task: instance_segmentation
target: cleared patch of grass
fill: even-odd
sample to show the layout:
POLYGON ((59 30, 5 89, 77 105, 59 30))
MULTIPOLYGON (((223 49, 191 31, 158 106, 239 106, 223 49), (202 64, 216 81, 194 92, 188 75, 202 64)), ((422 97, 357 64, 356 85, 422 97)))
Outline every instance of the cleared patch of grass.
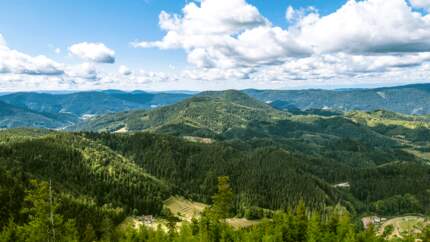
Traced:
POLYGON ((226 220, 227 223, 234 228, 237 229, 245 228, 260 224, 261 222, 261 220, 249 220, 245 218, 230 218, 226 220))
POLYGON ((130 216, 132 217, 128 217, 117 227, 121 232, 121 230, 125 230, 127 228, 132 228, 136 230, 140 229, 142 225, 153 230, 157 230, 160 229, 166 232, 168 232, 167 221, 163 219, 156 219, 152 222, 150 223, 146 223, 137 217, 136 217, 130 216))
POLYGON ((192 136, 183 136, 184 139, 191 142, 197 143, 210 144, 214 143, 214 140, 209 138, 205 138, 192 136))
POLYGON ((208 205, 202 203, 194 202, 178 196, 173 196, 168 199, 164 202, 164 206, 169 209, 172 213, 174 215, 178 217, 182 220, 189 221, 194 217, 198 218, 200 216, 204 209, 208 207, 208 205))

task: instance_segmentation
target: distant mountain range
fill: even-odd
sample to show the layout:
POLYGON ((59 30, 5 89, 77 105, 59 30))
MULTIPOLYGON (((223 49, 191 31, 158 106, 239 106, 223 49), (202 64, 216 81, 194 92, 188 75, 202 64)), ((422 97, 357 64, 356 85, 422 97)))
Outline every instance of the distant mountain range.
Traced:
POLYGON ((30 127, 39 128, 51 128, 51 129, 67 125, 71 125, 77 121, 75 117, 71 115, 67 114, 57 114, 38 112, 29 109, 25 107, 20 107, 11 105, 4 102, 0 101, 0 128, 30 127))
POLYGON ((0 121, 1 127, 33 127, 56 128, 63 128, 82 120, 95 115, 100 115, 137 109, 148 109, 175 103, 190 96, 189 94, 175 93, 149 93, 141 91, 127 92, 112 90, 105 91, 81 92, 66 94, 53 94, 29 92, 14 93, 0 96, 0 108, 9 115, 0 115, 0 121))
MULTIPOLYGON (((138 130, 156 126, 160 129, 156 124, 163 121, 162 129, 177 125, 178 120, 185 120, 192 114, 186 113, 177 113, 177 107, 173 106, 160 109, 156 108, 174 104, 186 100, 180 105, 191 105, 197 101, 204 102, 215 95, 227 95, 225 101, 234 97, 229 97, 233 92, 208 92, 198 93, 185 91, 152 93, 141 91, 126 92, 117 90, 68 93, 47 93, 27 92, 13 93, 0 96, 0 108, 3 112, 0 116, 0 128, 29 127, 39 127, 55 129, 63 129, 79 123, 79 127, 87 128, 93 125, 111 130, 116 130, 126 124, 127 128, 138 130), (131 117, 145 113, 148 122, 141 122, 131 117), (87 120, 95 116, 99 117, 106 115, 88 124, 82 124, 87 120), (107 126, 99 123, 110 119, 116 120, 107 126), (170 119, 168 124, 164 122, 166 118, 170 119), (155 108, 154 112, 145 112, 155 108), (135 113, 129 111, 140 110, 135 113)), ((357 110, 364 111, 384 110, 406 114, 412 114, 417 115, 430 114, 430 84, 417 84, 404 86, 371 89, 307 90, 259 90, 251 89, 243 90, 241 95, 235 92, 234 98, 240 98, 234 101, 237 105, 230 111, 221 100, 206 105, 217 107, 213 112, 220 112, 223 108, 227 112, 246 114, 254 117, 265 118, 261 111, 265 110, 269 112, 268 116, 275 115, 276 110, 287 111, 291 114, 307 114, 330 115, 357 110), (252 101, 248 98, 244 98, 244 94, 254 98, 252 102, 261 101, 256 110, 250 110, 239 103, 252 101)), ((234 125, 243 125, 245 120, 219 120, 219 122, 211 122, 211 126, 218 126, 209 128, 210 132, 218 133, 225 128, 234 128, 234 125)), ((208 107, 203 105, 193 113, 203 114, 208 107)), ((200 128, 204 121, 195 124, 200 128)), ((194 127, 190 123, 187 127, 194 127)))
POLYGON ((259 100, 272 104, 275 108, 292 110, 297 109, 303 110, 312 109, 325 109, 345 111, 359 110, 370 111, 381 109, 396 112, 407 114, 430 114, 430 84, 415 84, 411 85, 370 89, 353 89, 331 90, 322 90, 318 89, 312 90, 256 90, 252 89, 244 90, 245 93, 259 100))

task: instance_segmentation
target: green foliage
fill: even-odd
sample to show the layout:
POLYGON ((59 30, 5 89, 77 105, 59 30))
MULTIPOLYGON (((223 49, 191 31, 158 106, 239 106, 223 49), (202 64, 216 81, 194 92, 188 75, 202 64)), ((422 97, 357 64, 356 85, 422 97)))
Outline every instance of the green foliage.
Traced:
POLYGON ((227 91, 223 92, 206 92, 173 105, 149 111, 137 111, 103 116, 82 124, 76 127, 77 130, 96 131, 115 131, 125 126, 128 131, 141 131, 146 130, 185 135, 191 135, 202 134, 203 129, 208 136, 214 136, 235 128, 243 128, 256 121, 273 122, 280 119, 287 118, 287 114, 276 110, 267 105, 261 103, 238 91, 227 91))
POLYGON ((31 180, 30 183, 32 187, 26 190, 26 195, 24 201, 24 206, 21 212, 23 214, 28 218, 28 222, 21 226, 17 227, 16 234, 19 241, 78 241, 78 234, 76 230, 74 221, 72 219, 64 220, 62 216, 57 213, 59 204, 50 190, 48 183, 35 180, 31 180))
POLYGON ((239 92, 227 91, 204 93, 175 105, 149 111, 135 111, 96 118, 87 125, 90 130, 115 131, 119 129, 152 132, 119 134, 103 133, 69 133, 35 130, 7 130, 0 133, 0 238, 7 240, 19 240, 23 234, 35 240, 45 240, 52 234, 39 231, 53 230, 45 216, 47 211, 45 182, 52 179, 56 202, 48 207, 55 210, 54 222, 60 226, 57 230, 69 236, 63 240, 142 241, 380 241, 373 231, 358 231, 351 218, 360 213, 375 212, 381 215, 394 215, 412 212, 430 213, 430 168, 427 162, 429 133, 428 118, 396 114, 385 111, 342 113, 311 110, 294 115, 276 110, 239 92), (179 231, 175 229, 176 218, 162 209, 162 201, 171 195, 181 195, 194 200, 215 204, 198 220, 186 225, 179 231), (127 215, 161 215, 168 221, 169 233, 147 229, 119 231, 114 229, 127 215), (254 219, 271 218, 258 226, 235 231, 224 223, 224 219, 235 215, 254 219), (182 139, 184 135, 197 137, 182 139), (272 212, 280 209, 288 212, 272 212), (205 140, 200 137, 211 137, 205 140))
POLYGON ((222 177, 218 177, 218 189, 217 193, 212 196, 213 205, 211 209, 215 215, 217 217, 223 219, 230 217, 232 212, 234 195, 229 183, 229 177, 225 176, 220 176, 222 177))
POLYGON ((250 228, 237 230, 233 229, 209 213, 203 215, 198 221, 196 219, 192 224, 184 223, 181 228, 175 233, 168 233, 157 230, 152 230, 142 227, 138 230, 129 230, 120 235, 120 241, 198 241, 216 242, 227 241, 233 242, 237 241, 262 242, 315 242, 329 242, 346 241, 350 242, 361 241, 373 241, 375 242, 384 241, 384 239, 376 236, 373 230, 365 231, 357 231, 349 220, 349 215, 344 213, 338 213, 337 211, 325 213, 320 213, 313 211, 310 218, 302 203, 292 212, 276 212, 272 220, 266 220, 261 223, 250 228), (328 220, 323 218, 331 218, 328 220))
MULTIPOLYGON (((88 140, 79 135, 62 133, 35 133, 32 137, 30 132, 20 131, 16 133, 8 131, 1 134, 0 151, 0 200, 3 204, 0 208, 0 229, 7 225, 10 218, 20 225, 26 222, 21 212, 23 204, 26 204, 24 197, 25 190, 32 187, 30 179, 36 178, 42 181, 52 180, 53 188, 57 193, 57 198, 61 200, 61 205, 56 208, 58 213, 66 219, 73 219, 80 234, 84 232, 89 223, 94 229, 97 236, 101 236, 103 226, 102 222, 104 218, 110 219, 114 225, 118 224, 129 214, 134 210, 141 214, 159 214, 162 207, 162 201, 169 196, 169 187, 161 181, 153 177, 129 160, 117 154, 104 146, 88 140)), ((29 206, 33 209, 41 206, 29 206)), ((36 201, 44 201, 40 199, 36 201)))
POLYGON ((13 128, 22 127, 45 128, 54 128, 63 126, 66 123, 70 121, 76 121, 77 119, 69 116, 65 114, 56 114, 58 115, 43 113, 31 110, 25 107, 16 106, 0 101, 0 128, 13 128))

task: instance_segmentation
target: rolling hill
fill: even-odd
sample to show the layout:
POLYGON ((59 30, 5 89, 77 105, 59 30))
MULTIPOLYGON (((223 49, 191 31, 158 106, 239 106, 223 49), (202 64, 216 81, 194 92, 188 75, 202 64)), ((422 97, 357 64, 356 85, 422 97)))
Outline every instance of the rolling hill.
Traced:
POLYGON ((134 111, 123 113, 110 114, 92 119, 74 128, 78 130, 97 131, 107 131, 111 132, 122 131, 158 131, 167 133, 174 132, 193 133, 193 131, 197 131, 208 136, 220 134, 235 128, 246 128, 251 122, 273 122, 286 118, 288 114, 272 108, 268 105, 257 101, 238 91, 229 90, 222 92, 204 92, 176 104, 171 105, 148 111, 134 111))
POLYGON ((16 93, 0 96, 1 105, 6 109, 6 104, 10 105, 8 109, 13 106, 16 112, 20 108, 21 113, 25 112, 34 114, 20 115, 19 117, 9 116, 2 117, 5 123, 3 127, 13 128, 16 127, 51 128, 63 128, 75 123, 80 119, 84 119, 91 116, 137 109, 148 109, 173 103, 190 96, 186 94, 156 93, 148 93, 139 91, 131 92, 125 92, 113 90, 107 90, 99 92, 81 92, 65 94, 31 93, 16 93))
POLYGON ((205 92, 176 104, 146 111, 135 111, 105 115, 88 120, 70 128, 74 130, 90 131, 129 132, 147 131, 182 136, 193 136, 226 140, 236 139, 245 140, 256 138, 300 140, 305 139, 319 147, 324 146, 328 143, 337 142, 342 139, 352 139, 359 140, 369 146, 394 146, 397 142, 377 132, 338 113, 332 113, 323 116, 312 113, 303 113, 296 115, 286 112, 277 110, 238 91, 229 90, 218 92, 205 92))
POLYGON ((265 102, 272 103, 274 107, 291 110, 298 109, 304 110, 311 109, 328 109, 344 111, 351 111, 355 110, 372 111, 380 109, 407 114, 430 114, 430 84, 416 84, 412 85, 367 89, 326 90, 317 89, 303 90, 244 90, 245 93, 261 101, 265 102))
POLYGON ((111 150, 106 146, 88 139, 79 134, 65 133, 43 130, 11 129, 0 132, 0 200, 2 204, 0 211, 0 225, 7 223, 9 218, 4 212, 9 210, 10 214, 20 214, 20 208, 24 202, 23 194, 32 187, 31 183, 35 179, 42 182, 51 182, 56 195, 56 200, 61 200, 63 206, 58 209, 66 218, 75 217, 79 229, 83 231, 87 225, 88 221, 92 221, 95 230, 102 230, 102 219, 109 219, 118 224, 128 214, 134 209, 137 213, 145 213, 160 214, 163 200, 170 196, 170 189, 169 185, 147 173, 142 167, 138 166, 132 161, 111 150))
POLYGON ((32 127, 37 128, 45 128, 52 129, 73 124, 77 120, 74 116, 67 114, 55 114, 39 112, 33 111, 27 108, 23 107, 14 106, 0 101, 0 128, 32 127))

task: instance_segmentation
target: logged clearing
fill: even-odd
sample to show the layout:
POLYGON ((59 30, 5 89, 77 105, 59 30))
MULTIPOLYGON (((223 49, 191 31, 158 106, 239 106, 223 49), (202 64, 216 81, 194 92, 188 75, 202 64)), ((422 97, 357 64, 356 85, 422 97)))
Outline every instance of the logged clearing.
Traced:
MULTIPOLYGON (((175 196, 170 198, 164 202, 164 206, 168 208, 173 214, 179 218, 184 221, 191 221, 192 218, 199 218, 204 209, 209 206, 206 204, 191 201, 186 199, 182 197, 175 196)), ((260 220, 249 220, 245 218, 230 218, 225 221, 234 228, 237 229, 248 227, 258 224, 262 221, 260 220)))
POLYGON ((208 205, 201 203, 191 201, 186 199, 182 197, 174 196, 175 197, 171 197, 164 202, 164 206, 169 209, 172 213, 174 215, 178 217, 182 220, 189 221, 194 217, 198 218, 203 211, 204 209, 208 207, 208 205))
POLYGON ((238 229, 250 227, 258 224, 261 223, 261 220, 250 220, 243 218, 230 218, 225 221, 229 224, 229 225, 236 229, 238 229))
POLYGON ((214 140, 209 138, 205 138, 192 136, 183 136, 184 139, 191 142, 197 143, 210 144, 214 143, 214 140))
POLYGON ((415 234, 420 233, 423 228, 427 225, 430 225, 430 221, 426 218, 419 216, 404 216, 402 217, 398 217, 390 219, 383 223, 380 227, 378 231, 378 234, 382 235, 383 234, 386 227, 392 225, 394 229, 392 233, 387 237, 390 239, 399 238, 403 238, 403 235, 408 234, 415 234))
POLYGON ((128 131, 127 127, 122 127, 122 128, 115 131, 114 133, 127 133, 128 131))
POLYGON ((412 149, 406 149, 404 150, 422 159, 424 159, 430 161, 430 152, 423 152, 418 150, 412 149))
MULTIPOLYGON (((182 225, 183 221, 190 222, 194 218, 199 218, 201 214, 208 206, 207 204, 196 202, 191 201, 182 197, 177 196, 173 196, 168 199, 164 201, 164 206, 169 209, 172 214, 182 221, 176 223, 176 229, 180 229, 182 225)), ((161 229, 167 232, 168 230, 168 223, 165 219, 153 218, 149 215, 150 216, 134 216, 126 218, 119 226, 120 229, 125 228, 130 228, 139 229, 143 225, 148 228, 155 229, 153 230, 161 229)), ((239 229, 253 226, 261 223, 261 220, 249 220, 245 218, 230 218, 225 221, 235 229, 239 229)))
POLYGON ((128 217, 117 227, 120 229, 130 228, 130 227, 137 230, 143 225, 148 228, 155 230, 161 229, 162 230, 166 232, 168 232, 167 221, 163 219, 155 219, 152 221, 145 221, 138 217, 128 217))

